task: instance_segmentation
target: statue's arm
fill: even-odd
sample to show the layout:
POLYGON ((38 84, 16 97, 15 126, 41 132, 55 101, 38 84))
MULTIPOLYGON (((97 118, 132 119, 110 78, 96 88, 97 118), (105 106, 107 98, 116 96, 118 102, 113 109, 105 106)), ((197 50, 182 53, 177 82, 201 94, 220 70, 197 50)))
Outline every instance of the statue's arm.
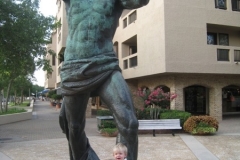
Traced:
POLYGON ((139 8, 148 4, 149 2, 149 0, 119 0, 124 9, 134 9, 139 8))

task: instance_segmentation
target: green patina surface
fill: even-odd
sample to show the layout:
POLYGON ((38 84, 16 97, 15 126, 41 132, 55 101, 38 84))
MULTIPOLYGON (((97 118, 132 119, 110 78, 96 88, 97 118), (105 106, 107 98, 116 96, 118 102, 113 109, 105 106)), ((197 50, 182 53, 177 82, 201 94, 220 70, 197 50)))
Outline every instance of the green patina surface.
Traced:
POLYGON ((66 49, 64 55, 64 62, 61 71, 62 89, 64 95, 71 95, 84 92, 90 90, 105 80, 113 71, 117 70, 121 71, 118 65, 118 60, 113 49, 113 45, 112 40, 118 25, 119 17, 121 16, 123 9, 131 9, 138 8, 148 3, 148 0, 65 0, 68 23, 68 36, 66 44, 66 49))
POLYGON ((95 56, 111 52, 113 52, 113 48, 112 39, 114 34, 118 19, 115 19, 116 14, 120 15, 120 12, 118 13, 113 12, 114 4, 114 0, 108 1, 110 0, 102 0, 97 3, 93 0, 92 1, 86 0, 78 1, 71 1, 70 6, 68 10, 68 17, 69 35, 67 39, 67 46, 65 54, 65 61, 80 59, 85 58, 93 58, 95 56))

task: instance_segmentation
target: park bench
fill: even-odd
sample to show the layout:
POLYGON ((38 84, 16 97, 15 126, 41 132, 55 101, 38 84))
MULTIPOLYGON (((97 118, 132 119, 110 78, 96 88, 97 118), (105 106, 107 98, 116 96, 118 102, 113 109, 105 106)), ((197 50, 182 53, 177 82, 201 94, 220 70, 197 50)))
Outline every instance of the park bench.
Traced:
POLYGON ((154 119, 152 120, 138 120, 139 124, 139 126, 138 130, 153 130, 153 135, 155 138, 155 130, 161 130, 165 129, 172 130, 172 135, 175 136, 174 134, 174 130, 177 129, 182 129, 182 127, 180 125, 180 119, 154 119))

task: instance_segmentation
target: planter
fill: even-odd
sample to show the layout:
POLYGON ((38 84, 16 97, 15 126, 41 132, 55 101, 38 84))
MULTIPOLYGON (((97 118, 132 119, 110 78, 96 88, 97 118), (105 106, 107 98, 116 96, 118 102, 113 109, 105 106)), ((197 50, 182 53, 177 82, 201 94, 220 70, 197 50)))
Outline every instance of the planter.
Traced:
POLYGON ((54 106, 52 107, 56 106, 56 103, 55 102, 50 102, 50 106, 54 106))
POLYGON ((113 116, 99 116, 95 117, 97 118, 97 123, 98 127, 97 125, 98 129, 99 133, 100 132, 99 127, 102 126, 103 122, 103 121, 108 120, 112 120, 113 122, 113 116))
POLYGON ((12 114, 2 115, 0 117, 0 125, 5 124, 16 122, 26 120, 32 119, 32 109, 30 109, 26 112, 12 114))
POLYGON ((26 112, 11 114, 4 115, 0 115, 0 125, 5 124, 12 123, 16 122, 21 121, 32 119, 32 114, 34 114, 33 111, 33 104, 34 100, 33 99, 30 105, 31 108, 26 112))
POLYGON ((57 103, 56 105, 56 109, 60 109, 61 107, 61 103, 57 103))

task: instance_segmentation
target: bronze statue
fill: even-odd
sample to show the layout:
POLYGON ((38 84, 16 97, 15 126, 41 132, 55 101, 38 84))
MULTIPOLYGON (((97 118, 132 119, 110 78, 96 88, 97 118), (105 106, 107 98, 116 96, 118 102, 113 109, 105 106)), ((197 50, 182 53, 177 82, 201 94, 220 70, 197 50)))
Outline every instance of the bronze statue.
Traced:
POLYGON ((147 4, 149 0, 65 0, 68 22, 68 35, 63 65, 61 70, 62 90, 64 97, 63 107, 60 116, 60 123, 61 127, 66 134, 69 143, 70 159, 73 160, 98 160, 98 157, 91 147, 84 131, 85 125, 85 113, 89 97, 98 95, 102 99, 112 112, 120 134, 121 143, 125 144, 128 149, 128 160, 137 160, 138 144, 138 138, 137 134, 138 128, 138 123, 134 111, 134 107, 128 87, 122 75, 118 64, 118 60, 113 49, 112 39, 118 25, 119 17, 121 16, 123 9, 133 9, 141 7, 147 4))

